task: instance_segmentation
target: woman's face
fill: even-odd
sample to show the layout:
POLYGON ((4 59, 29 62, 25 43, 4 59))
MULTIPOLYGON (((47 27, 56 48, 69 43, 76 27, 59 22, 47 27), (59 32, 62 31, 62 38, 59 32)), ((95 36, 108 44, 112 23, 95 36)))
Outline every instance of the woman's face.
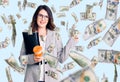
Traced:
POLYGON ((38 27, 42 28, 46 28, 47 22, 48 24, 49 18, 48 13, 43 9, 41 10, 40 10, 37 17, 37 21, 38 27))

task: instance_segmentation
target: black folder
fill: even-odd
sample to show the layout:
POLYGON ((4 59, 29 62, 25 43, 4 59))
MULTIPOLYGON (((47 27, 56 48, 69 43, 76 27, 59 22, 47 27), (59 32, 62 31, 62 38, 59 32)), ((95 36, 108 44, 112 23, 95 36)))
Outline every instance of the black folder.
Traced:
POLYGON ((39 39, 38 32, 34 32, 31 34, 30 34, 27 32, 22 32, 25 45, 26 53, 27 54, 33 54, 33 47, 37 45, 40 45, 39 39))

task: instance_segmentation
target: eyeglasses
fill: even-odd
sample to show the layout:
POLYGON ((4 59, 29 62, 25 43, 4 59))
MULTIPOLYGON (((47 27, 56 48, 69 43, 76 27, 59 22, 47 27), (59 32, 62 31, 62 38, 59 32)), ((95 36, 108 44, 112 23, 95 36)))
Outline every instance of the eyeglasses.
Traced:
POLYGON ((38 14, 38 18, 42 19, 43 18, 46 20, 48 20, 49 17, 46 15, 38 14))

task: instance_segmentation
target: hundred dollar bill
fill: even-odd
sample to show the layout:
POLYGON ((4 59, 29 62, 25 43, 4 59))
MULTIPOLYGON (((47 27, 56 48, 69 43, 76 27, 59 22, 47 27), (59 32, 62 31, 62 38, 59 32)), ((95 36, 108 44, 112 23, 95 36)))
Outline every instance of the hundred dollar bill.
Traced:
POLYGON ((60 33, 59 35, 60 31, 60 29, 61 28, 57 27, 55 29, 55 35, 57 38, 58 41, 60 38, 60 33))
POLYGON ((58 63, 58 59, 50 54, 51 53, 45 52, 44 57, 47 61, 50 67, 56 68, 58 63))
POLYGON ((70 8, 71 8, 79 4, 81 0, 72 0, 72 2, 70 4, 70 8))
POLYGON ((57 17, 65 17, 66 16, 65 13, 57 13, 57 17))
POLYGON ((72 69, 76 66, 74 61, 70 62, 64 65, 63 68, 59 68, 61 67, 57 68, 57 72, 58 71, 63 74, 65 71, 68 71, 72 69))
POLYGON ((55 46, 54 44, 50 44, 47 50, 50 54, 53 50, 54 50, 55 46))
POLYGON ((36 8, 36 3, 28 2, 27 1, 27 6, 32 8, 36 8))
POLYGON ((80 13, 81 17, 81 20, 86 20, 87 19, 93 21, 94 21, 96 17, 96 13, 92 12, 94 6, 96 6, 96 3, 92 4, 94 5, 87 5, 86 8, 86 12, 84 12, 80 13))
POLYGON ((99 5, 101 9, 103 5, 103 0, 100 0, 99 5))
POLYGON ((120 63, 120 51, 110 50, 99 49, 98 52, 98 54, 99 62, 112 63, 119 65, 120 63))
POLYGON ((0 26, 0 32, 2 32, 2 28, 0 26))
POLYGON ((47 3, 49 0, 42 0, 47 3))
POLYGON ((7 76, 8 82, 13 82, 10 70, 10 67, 8 67, 10 66, 6 67, 5 71, 6 69, 6 74, 7 76))
POLYGON ((78 51, 82 51, 83 52, 84 51, 84 47, 82 46, 75 46, 75 50, 78 51))
POLYGON ((4 13, 1 17, 4 23, 7 24, 8 24, 8 21, 6 16, 5 15, 4 13))
POLYGON ((12 43, 14 47, 15 45, 17 32, 16 31, 16 26, 15 28, 16 21, 13 16, 14 15, 10 15, 9 14, 10 22, 12 25, 12 43))
POLYGON ((71 14, 75 21, 78 22, 78 20, 77 16, 74 12, 71 14))
POLYGON ((76 71, 75 73, 71 74, 66 78, 59 82, 99 82, 97 77, 94 71, 88 66, 86 67, 81 70, 76 71))
POLYGON ((22 16, 18 13, 17 15, 16 13, 17 18, 20 19, 21 17, 22 16))
POLYGON ((109 20, 116 20, 117 16, 117 12, 118 8, 119 0, 107 0, 107 5, 106 14, 105 18, 109 20))
POLYGON ((23 6, 24 11, 25 9, 27 4, 27 0, 24 0, 23 3, 22 8, 23 6))
POLYGON ((80 66, 83 67, 87 66, 91 64, 91 62, 88 58, 84 56, 80 53, 74 50, 70 50, 69 56, 80 66))
POLYGON ((114 78, 113 82, 117 82, 118 74, 116 65, 114 63, 114 78))
POLYGON ((51 7, 51 9, 55 14, 56 10, 53 4, 51 7))
POLYGON ((9 5, 9 0, 0 0, 0 5, 2 5, 4 7, 9 5))
POLYGON ((21 10, 21 1, 18 1, 18 6, 20 12, 21 10))
POLYGON ((0 42, 0 50, 1 48, 5 48, 10 44, 10 40, 7 36, 4 41, 0 42))
POLYGON ((103 37, 99 37, 95 39, 91 41, 90 41, 87 47, 88 49, 99 44, 101 42, 102 38, 103 37))
POLYGON ((59 77, 58 73, 51 70, 48 71, 48 76, 50 76, 55 79, 58 79, 59 77))
POLYGON ((104 20, 102 19, 101 19, 97 21, 92 23, 93 24, 89 24, 86 28, 83 36, 84 40, 86 40, 98 34, 103 31, 106 27, 106 24, 104 20))
POLYGON ((69 10, 69 6, 60 6, 60 11, 68 11, 69 10))
POLYGON ((104 73, 103 76, 101 80, 101 82, 108 82, 108 79, 105 75, 104 73))
POLYGON ((9 66, 10 64, 10 68, 11 67, 16 71, 22 74, 24 73, 24 69, 18 65, 18 64, 16 60, 12 54, 8 59, 5 59, 6 62, 9 66))
POLYGON ((113 23, 110 28, 106 33, 103 38, 103 41, 110 46, 112 46, 115 42, 119 36, 120 34, 120 17, 115 21, 114 25, 113 23))

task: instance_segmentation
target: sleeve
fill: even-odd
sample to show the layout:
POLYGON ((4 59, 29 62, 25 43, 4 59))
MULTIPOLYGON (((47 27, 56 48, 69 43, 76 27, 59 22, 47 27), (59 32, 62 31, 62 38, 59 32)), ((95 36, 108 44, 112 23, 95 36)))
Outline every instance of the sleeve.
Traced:
POLYGON ((20 53, 19 60, 22 65, 33 64, 35 63, 33 58, 33 54, 26 54, 25 51, 25 45, 23 41, 20 53))
POLYGON ((74 39, 72 37, 70 38, 69 39, 65 46, 63 48, 62 40, 60 36, 59 35, 59 40, 57 37, 56 40, 57 45, 56 43, 57 47, 57 54, 58 60, 61 64, 62 63, 68 58, 69 54, 69 50, 74 47, 76 43, 74 39))

